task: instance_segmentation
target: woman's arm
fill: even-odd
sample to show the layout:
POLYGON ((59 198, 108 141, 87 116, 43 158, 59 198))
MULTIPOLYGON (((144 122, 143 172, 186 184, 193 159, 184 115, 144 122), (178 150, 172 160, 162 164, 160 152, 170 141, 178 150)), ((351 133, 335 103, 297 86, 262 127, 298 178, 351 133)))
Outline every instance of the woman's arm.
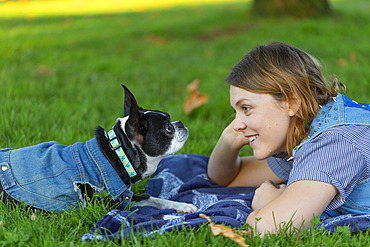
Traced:
POLYGON ((266 183, 262 184, 266 186, 256 189, 256 193, 252 203, 252 208, 255 209, 249 216, 246 222, 254 228, 257 232, 263 235, 267 232, 274 233, 282 226, 283 221, 287 223, 291 220, 292 225, 297 228, 302 226, 309 227, 314 216, 320 216, 337 193, 337 189, 333 185, 326 183, 317 181, 305 180, 301 180, 293 183, 283 191, 278 189, 272 185, 270 186, 266 183))
POLYGON ((240 151, 243 146, 249 143, 249 141, 241 132, 237 132, 233 130, 233 121, 225 129, 222 134, 212 152, 208 164, 208 168, 207 173, 209 177, 214 183, 225 186, 229 184, 237 175, 240 169, 241 163, 239 156, 240 151))
POLYGON ((267 160, 258 160, 251 156, 246 157, 240 157, 241 162, 239 171, 237 175, 227 186, 230 187, 244 186, 247 187, 259 187, 263 182, 267 181, 271 181, 276 184, 280 184, 286 181, 284 180, 275 175, 275 174, 270 168, 268 164, 267 160))

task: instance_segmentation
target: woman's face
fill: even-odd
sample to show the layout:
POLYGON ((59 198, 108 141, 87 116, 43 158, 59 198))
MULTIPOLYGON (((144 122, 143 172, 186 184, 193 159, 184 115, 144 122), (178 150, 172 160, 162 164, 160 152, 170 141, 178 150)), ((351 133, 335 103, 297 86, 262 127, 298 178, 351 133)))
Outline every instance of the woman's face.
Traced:
POLYGON ((286 101, 280 102, 276 101, 270 94, 256 94, 234 86, 230 86, 230 102, 232 107, 236 112, 233 129, 236 131, 242 132, 245 137, 249 139, 249 143, 253 150, 254 157, 258 159, 265 159, 279 152, 286 152, 287 135, 289 127, 291 123, 291 117, 295 114, 293 110, 290 109, 289 105, 286 101))

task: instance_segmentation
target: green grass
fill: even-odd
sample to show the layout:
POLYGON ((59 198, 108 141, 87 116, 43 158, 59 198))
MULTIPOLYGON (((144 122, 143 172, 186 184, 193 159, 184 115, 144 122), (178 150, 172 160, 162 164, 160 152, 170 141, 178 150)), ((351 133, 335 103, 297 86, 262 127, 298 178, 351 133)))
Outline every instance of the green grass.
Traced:
MULTIPOLYGON (((315 56, 323 63, 326 76, 334 74, 347 85, 347 95, 361 102, 370 102, 370 52, 368 42, 370 38, 370 4, 365 0, 331 2, 335 15, 327 18, 298 20, 294 19, 269 20, 256 18, 248 14, 250 3, 237 3, 178 7, 165 10, 155 9, 143 12, 130 12, 119 14, 60 16, 0 18, 0 86, 2 94, 0 98, 0 147, 20 147, 50 140, 68 144, 92 138, 97 124, 108 129, 114 124, 115 119, 123 114, 123 92, 120 85, 122 83, 129 87, 142 107, 170 112, 173 120, 182 120, 190 131, 190 137, 180 153, 196 153, 209 155, 223 129, 232 119, 228 88, 224 81, 234 65, 255 45, 274 40, 284 41, 300 47, 315 56), (186 85, 195 79, 200 79, 200 92, 208 94, 210 102, 187 115, 183 114, 183 100, 187 96, 186 85), (36 74, 39 66, 47 66, 52 75, 36 74), (357 58, 350 62, 351 54, 357 58)), ((80 243, 80 237, 86 231, 109 210, 101 205, 90 204, 86 210, 78 210, 65 213, 37 214, 35 220, 31 220, 32 213, 23 209, 9 209, 0 204, 0 244, 11 246, 25 245, 30 246, 86 246, 95 245, 118 246, 118 242, 100 243, 80 243)), ((370 242, 369 232, 353 234, 343 227, 341 234, 328 235, 316 229, 311 232, 305 231, 298 237, 286 235, 247 239, 247 243, 253 246, 347 246, 364 246, 370 242)), ((163 234, 153 239, 135 240, 121 245, 154 246, 237 246, 232 241, 221 237, 212 237, 208 226, 204 224, 201 228, 163 234)), ((142 184, 134 190, 142 192, 142 184)), ((250 154, 250 150, 246 148, 243 154, 250 154)))

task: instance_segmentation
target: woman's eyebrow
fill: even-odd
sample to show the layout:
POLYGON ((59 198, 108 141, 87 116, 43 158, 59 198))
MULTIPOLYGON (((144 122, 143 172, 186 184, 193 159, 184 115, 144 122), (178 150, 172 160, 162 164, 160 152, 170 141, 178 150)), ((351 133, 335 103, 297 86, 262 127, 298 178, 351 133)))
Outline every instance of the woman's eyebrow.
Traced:
POLYGON ((251 100, 246 98, 242 98, 238 100, 235 104, 236 106, 240 104, 241 104, 242 100, 243 101, 251 102, 251 100))

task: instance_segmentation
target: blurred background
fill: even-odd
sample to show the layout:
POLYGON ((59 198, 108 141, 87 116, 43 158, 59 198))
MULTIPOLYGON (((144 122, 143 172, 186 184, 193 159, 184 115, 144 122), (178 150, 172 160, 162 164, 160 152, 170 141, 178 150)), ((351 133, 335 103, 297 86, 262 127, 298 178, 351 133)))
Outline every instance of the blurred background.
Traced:
MULTIPOLYGON (((317 58, 322 64, 326 78, 334 74, 347 86, 347 95, 360 102, 370 102, 370 51, 369 47, 370 33, 370 2, 366 0, 334 0, 330 1, 268 0, 112 0, 72 0, 58 1, 50 0, 8 1, 0 0, 0 110, 0 147, 17 147, 52 140, 67 144, 92 138, 97 124, 109 130, 116 118, 123 115, 123 93, 120 83, 124 84, 135 94, 140 107, 168 111, 174 120, 182 120, 190 131, 189 140, 181 152, 209 155, 223 129, 234 117, 230 106, 228 85, 224 81, 235 64, 256 45, 275 40, 286 42, 303 49, 317 58), (184 99, 190 95, 187 85, 197 79, 199 80, 199 93, 208 95, 208 101, 188 114, 184 112, 184 99)), ((251 153, 247 147, 245 153, 251 153)))

